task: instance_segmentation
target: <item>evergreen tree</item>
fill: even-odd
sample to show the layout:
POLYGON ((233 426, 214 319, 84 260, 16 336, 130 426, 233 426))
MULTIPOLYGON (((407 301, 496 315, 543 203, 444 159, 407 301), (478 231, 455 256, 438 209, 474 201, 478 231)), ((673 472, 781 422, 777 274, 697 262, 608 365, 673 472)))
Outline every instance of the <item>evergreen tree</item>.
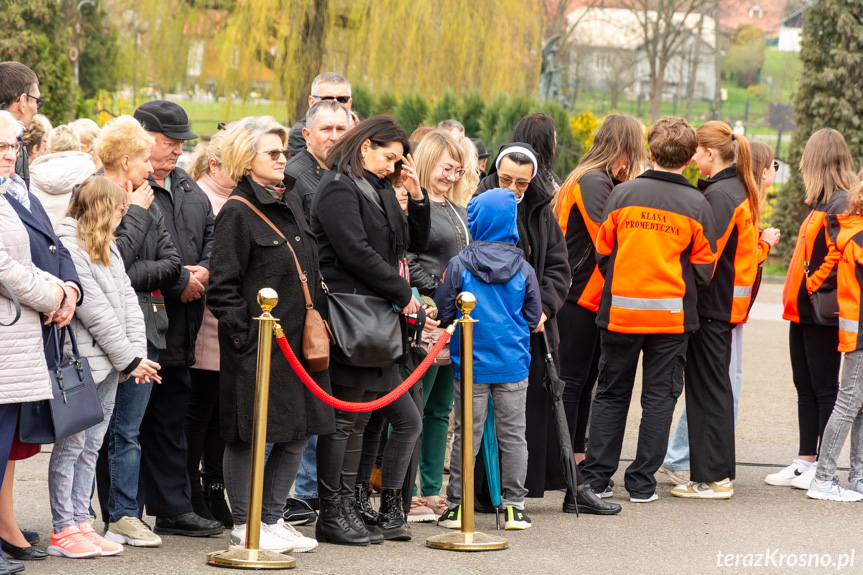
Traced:
POLYGON ((783 232, 783 239, 777 247, 784 260, 788 261, 793 252, 798 229, 810 207, 803 204, 804 184, 797 168, 806 142, 813 132, 826 127, 834 128, 844 135, 858 169, 863 167, 863 11, 860 0, 818 0, 805 10, 800 56, 803 68, 794 104, 794 117, 796 125, 788 155, 791 172, 790 182, 779 193, 773 224, 783 232))

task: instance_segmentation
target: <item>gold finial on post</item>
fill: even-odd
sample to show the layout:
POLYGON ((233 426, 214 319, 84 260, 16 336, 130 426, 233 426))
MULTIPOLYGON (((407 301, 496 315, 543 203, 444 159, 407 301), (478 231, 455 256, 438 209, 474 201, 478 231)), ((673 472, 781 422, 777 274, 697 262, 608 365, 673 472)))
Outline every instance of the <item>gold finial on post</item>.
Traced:
POLYGON ((296 561, 287 555, 259 549, 262 503, 269 386, 273 328, 277 321, 270 313, 278 303, 278 293, 270 288, 263 288, 258 293, 257 300, 262 309, 262 316, 253 318, 259 323, 256 383, 254 406, 252 449, 245 547, 232 547, 225 551, 210 553, 207 560, 208 565, 232 568, 259 569, 284 569, 296 567, 296 561))
POLYGON ((477 305, 476 297, 471 292, 461 292, 456 299, 456 306, 464 316, 457 321, 460 328, 460 353, 461 411, 460 425, 461 429, 461 491, 462 525, 460 532, 437 535, 427 538, 427 546, 438 549, 465 551, 477 551, 498 550, 506 548, 508 544, 507 540, 494 536, 474 531, 474 464, 473 441, 473 327, 478 320, 471 318, 470 314, 477 305))

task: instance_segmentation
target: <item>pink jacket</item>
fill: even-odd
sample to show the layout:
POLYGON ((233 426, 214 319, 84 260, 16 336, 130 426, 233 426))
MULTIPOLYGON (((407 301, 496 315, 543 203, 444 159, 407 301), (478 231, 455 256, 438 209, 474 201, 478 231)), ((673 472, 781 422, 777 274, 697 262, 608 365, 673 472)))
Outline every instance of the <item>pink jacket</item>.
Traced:
MULTIPOLYGON (((195 351, 196 362, 191 368, 214 371, 220 371, 220 357, 218 337, 218 321, 209 310, 205 308, 202 324, 197 336, 195 351)), ((213 209, 214 217, 218 214, 230 195, 233 189, 224 187, 215 182, 208 174, 204 174, 197 182, 209 198, 213 209)))

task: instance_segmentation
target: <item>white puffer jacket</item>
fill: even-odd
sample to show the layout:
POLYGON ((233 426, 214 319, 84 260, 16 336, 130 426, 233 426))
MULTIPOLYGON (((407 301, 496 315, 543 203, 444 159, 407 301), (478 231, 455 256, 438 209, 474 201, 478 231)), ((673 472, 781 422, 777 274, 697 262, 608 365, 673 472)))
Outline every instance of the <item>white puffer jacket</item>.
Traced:
MULTIPOLYGON (((85 296, 76 311, 71 325, 76 339, 81 357, 88 358, 95 383, 102 381, 114 370, 122 374, 136 358, 146 358, 146 339, 144 319, 136 294, 125 271, 125 266, 116 246, 112 241, 110 248, 110 266, 93 263, 86 251, 78 246, 77 231, 78 221, 68 216, 57 225, 57 235, 70 252, 85 296)), ((67 341, 64 355, 71 352, 71 344, 67 341)))
POLYGON ((78 151, 67 151, 46 154, 36 158, 30 166, 30 191, 39 199, 49 216, 52 225, 55 229, 58 224, 65 216, 74 188, 96 172, 95 164, 89 154, 78 151))
MULTIPOLYGON (((12 326, 0 326, 0 404, 20 403, 26 401, 36 401, 53 397, 43 348, 41 324, 39 312, 49 312, 54 306, 54 292, 50 282, 62 285, 61 281, 32 265, 29 235, 14 210, 1 193, 0 196, 0 279, 7 284, 18 298, 21 306, 21 318, 12 326)), ((7 324, 15 318, 15 309, 5 290, 0 289, 0 323, 7 324)))

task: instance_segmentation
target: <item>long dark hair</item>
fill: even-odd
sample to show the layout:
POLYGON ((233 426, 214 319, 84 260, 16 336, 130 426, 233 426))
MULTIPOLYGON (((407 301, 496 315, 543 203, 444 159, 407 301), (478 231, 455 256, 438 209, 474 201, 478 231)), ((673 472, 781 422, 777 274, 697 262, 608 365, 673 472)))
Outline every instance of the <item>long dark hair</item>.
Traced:
POLYGON ((529 144, 536 151, 539 167, 550 171, 556 151, 555 140, 555 123, 551 117, 543 113, 533 113, 522 118, 515 127, 511 138, 511 142, 523 142, 529 144))
MULTIPOLYGON (((410 144, 407 135, 395 122, 390 116, 379 115, 368 119, 357 125, 347 132, 331 150, 327 157, 327 165, 329 169, 348 174, 349 168, 356 177, 363 177, 362 152, 362 144, 368 139, 371 143, 372 148, 376 149, 397 142, 401 144, 405 155, 410 152, 410 144)), ((394 179, 400 175, 402 163, 400 159, 395 165, 394 179)))

